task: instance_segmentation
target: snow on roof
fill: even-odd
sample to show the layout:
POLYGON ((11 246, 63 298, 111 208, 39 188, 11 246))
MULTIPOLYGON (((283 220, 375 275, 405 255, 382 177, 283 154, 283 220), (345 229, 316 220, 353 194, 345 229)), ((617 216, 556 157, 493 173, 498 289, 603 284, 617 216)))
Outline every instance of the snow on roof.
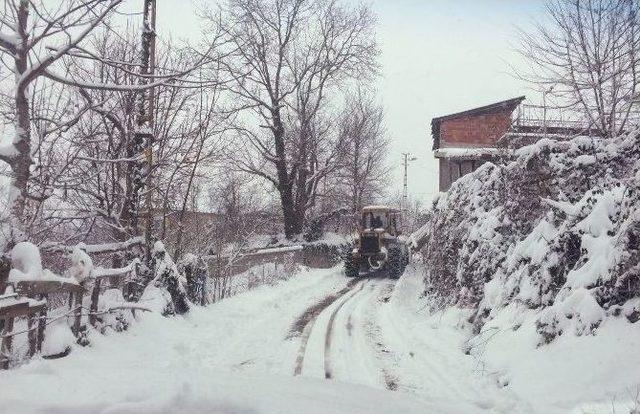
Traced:
POLYGON ((506 149, 492 147, 474 148, 450 148, 441 148, 434 150, 434 156, 437 158, 474 158, 492 156, 496 156, 504 152, 506 149))

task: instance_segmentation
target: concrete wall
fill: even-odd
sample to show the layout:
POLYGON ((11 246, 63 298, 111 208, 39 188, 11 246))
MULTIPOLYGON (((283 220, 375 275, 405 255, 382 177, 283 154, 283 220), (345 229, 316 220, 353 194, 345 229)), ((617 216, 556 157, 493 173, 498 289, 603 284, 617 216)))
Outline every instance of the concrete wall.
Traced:
POLYGON ((265 249, 247 254, 240 255, 234 261, 233 265, 227 267, 228 259, 212 256, 207 259, 211 276, 221 273, 216 268, 225 268, 228 276, 233 276, 244 272, 255 266, 270 263, 275 263, 282 265, 289 263, 297 263, 312 268, 330 268, 342 261, 342 256, 344 249, 350 249, 350 244, 340 245, 329 245, 321 243, 311 243, 289 248, 277 249, 265 249))
POLYGON ((447 191, 453 183, 459 178, 474 171, 487 160, 480 160, 440 158, 439 161, 439 191, 447 191))

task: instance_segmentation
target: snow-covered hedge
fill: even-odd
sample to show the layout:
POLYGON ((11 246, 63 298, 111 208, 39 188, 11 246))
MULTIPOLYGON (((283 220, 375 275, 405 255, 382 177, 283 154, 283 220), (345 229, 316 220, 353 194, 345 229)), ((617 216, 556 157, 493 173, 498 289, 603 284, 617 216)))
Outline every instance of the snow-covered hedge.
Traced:
POLYGON ((512 302, 520 302, 533 309, 541 309, 537 325, 541 345, 566 332, 582 335, 595 333, 602 320, 607 317, 622 317, 633 323, 640 319, 640 133, 634 133, 608 140, 580 137, 567 141, 542 140, 533 145, 517 150, 512 159, 500 165, 489 163, 460 179, 435 201, 427 224, 420 230, 427 241, 423 250, 430 293, 445 299, 447 303, 474 308, 473 322, 477 330, 500 309, 512 302))

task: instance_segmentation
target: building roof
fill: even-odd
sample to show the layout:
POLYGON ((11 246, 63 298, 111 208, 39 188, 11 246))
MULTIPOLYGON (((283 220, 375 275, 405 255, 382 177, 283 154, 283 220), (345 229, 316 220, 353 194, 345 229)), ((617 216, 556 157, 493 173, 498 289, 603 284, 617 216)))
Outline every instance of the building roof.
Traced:
POLYGON ((434 150, 434 154, 435 158, 460 159, 458 160, 470 159, 489 158, 498 156, 506 150, 492 147, 480 148, 451 148, 447 147, 445 148, 441 148, 434 150))
POLYGON ((434 151, 440 147, 440 126, 442 121, 471 116, 476 116, 508 110, 513 111, 525 98, 525 96, 518 97, 498 102, 460 112, 433 118, 431 123, 432 129, 432 136, 434 141, 433 147, 434 151))

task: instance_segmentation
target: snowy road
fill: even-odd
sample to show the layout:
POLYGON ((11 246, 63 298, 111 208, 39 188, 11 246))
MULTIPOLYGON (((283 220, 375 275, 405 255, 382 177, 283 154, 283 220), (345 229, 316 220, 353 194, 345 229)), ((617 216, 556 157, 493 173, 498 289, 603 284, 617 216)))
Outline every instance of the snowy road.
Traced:
POLYGON ((293 325, 294 330, 302 328, 299 348, 293 374, 326 379, 400 392, 415 396, 438 408, 438 412, 456 413, 485 411, 492 412, 509 412, 513 407, 513 403, 499 392, 496 386, 481 375, 471 357, 466 357, 460 348, 461 336, 446 335, 422 324, 412 301, 420 292, 415 279, 407 277, 398 282, 376 276, 352 281, 336 295, 330 297, 308 308, 293 325), (435 335, 423 335, 432 331, 435 335))
POLYGON ((420 312, 418 299, 422 290, 418 275, 407 274, 398 281, 375 277, 349 280, 338 269, 306 271, 275 286, 258 288, 205 308, 194 308, 186 318, 164 318, 158 315, 146 315, 126 333, 92 336, 92 347, 75 347, 69 357, 59 360, 35 360, 16 370, 0 373, 0 412, 129 413, 170 413, 179 409, 188 413, 425 413, 513 412, 509 400, 498 394, 498 388, 479 373, 473 359, 460 351, 464 333, 449 330, 437 331, 420 312), (39 398, 29 398, 36 391, 39 398))

